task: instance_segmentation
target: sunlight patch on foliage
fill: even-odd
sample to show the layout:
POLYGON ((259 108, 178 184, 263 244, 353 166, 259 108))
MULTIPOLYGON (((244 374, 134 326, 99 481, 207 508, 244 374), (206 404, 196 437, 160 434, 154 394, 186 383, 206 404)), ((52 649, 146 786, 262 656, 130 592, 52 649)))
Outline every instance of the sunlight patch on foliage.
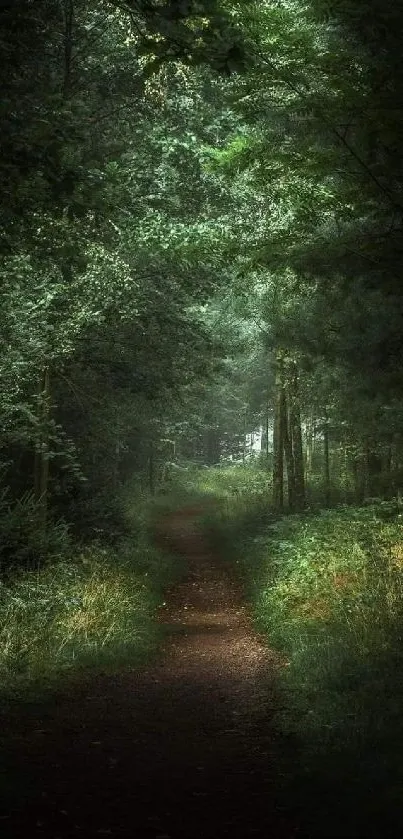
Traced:
MULTIPOLYGON (((403 580, 403 517, 399 501, 374 501, 362 507, 340 507, 314 514, 288 516, 251 530, 245 527, 246 517, 240 519, 236 507, 216 524, 215 541, 223 546, 227 560, 234 563, 253 607, 257 626, 267 637, 269 644, 283 654, 285 667, 279 674, 279 708, 275 722, 280 735, 280 750, 286 745, 278 760, 283 762, 284 801, 293 800, 307 819, 306 836, 400 836, 402 775, 400 748, 403 731, 401 708, 403 700, 402 672, 403 580), (384 831, 385 818, 393 825, 393 832, 384 831), (329 813, 335 830, 329 830, 329 813)), ((255 506, 250 502, 250 517, 255 506)))
POLYGON ((240 465, 236 466, 221 467, 198 470, 195 476, 195 480, 200 490, 211 493, 220 498, 226 498, 247 497, 250 502, 251 495, 260 497, 268 494, 271 481, 271 477, 268 472, 263 469, 251 468, 247 465, 240 465))
POLYGON ((15 572, 0 588, 0 672, 4 689, 12 688, 36 679, 43 680, 70 670, 78 665, 93 666, 127 660, 134 664, 152 650, 156 642, 156 629, 154 619, 157 574, 169 574, 165 559, 152 547, 143 543, 136 548, 127 546, 126 551, 118 555, 96 546, 86 549, 74 560, 58 562, 39 570, 15 572))

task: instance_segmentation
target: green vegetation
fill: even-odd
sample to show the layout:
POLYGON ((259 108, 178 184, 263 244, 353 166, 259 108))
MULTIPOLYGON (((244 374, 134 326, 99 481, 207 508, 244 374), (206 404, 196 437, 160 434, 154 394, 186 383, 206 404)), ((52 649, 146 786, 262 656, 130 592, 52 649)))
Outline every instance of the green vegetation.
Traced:
POLYGON ((153 527, 146 520, 152 521, 153 515, 146 500, 137 499, 137 529, 115 548, 94 542, 86 546, 74 546, 67 541, 57 555, 49 556, 42 566, 31 567, 17 566, 8 571, 0 586, 0 699, 30 695, 59 687, 66 678, 83 671, 113 670, 122 666, 138 667, 157 651, 162 632, 156 620, 156 610, 163 600, 165 588, 184 574, 181 560, 153 544, 153 527), (141 534, 138 529, 140 519, 143 523, 141 534))
POLYGON ((400 836, 402 773, 399 747, 403 733, 401 714, 403 699, 402 667, 403 587, 403 515, 399 501, 376 501, 360 507, 340 507, 311 514, 293 515, 270 521, 256 515, 253 494, 240 519, 237 502, 209 519, 209 532, 241 577, 259 629, 280 654, 279 683, 279 711, 276 722, 280 735, 279 746, 284 778, 283 801, 293 802, 300 816, 302 836, 400 836), (244 524, 253 520, 252 530, 244 524))
POLYGON ((212 468, 196 472, 194 476, 195 485, 201 490, 222 499, 237 499, 241 502, 246 498, 249 506, 252 500, 262 499, 266 507, 270 491, 271 479, 267 470, 256 468, 247 468, 243 465, 213 469, 212 468))
POLYGON ((0 607, 1 623, 0 646, 0 664, 3 684, 13 680, 17 675, 33 677, 73 666, 85 660, 97 661, 102 653, 115 655, 120 646, 142 647, 148 640, 150 617, 149 593, 144 591, 144 583, 129 564, 117 565, 115 557, 107 558, 107 551, 84 552, 78 562, 52 563, 51 568, 15 575, 10 586, 2 585, 0 607))
MULTIPOLYGON (((0 293, 0 670, 5 686, 68 670, 72 665, 133 652, 137 661, 154 642, 154 595, 176 570, 149 542, 155 522, 177 504, 208 497, 219 500, 215 514, 206 511, 205 521, 224 552, 235 551, 261 627, 290 661, 284 683, 289 711, 282 724, 303 739, 309 779, 320 754, 349 775, 357 766, 351 796, 369 793, 371 770, 355 765, 362 755, 387 767, 373 775, 383 801, 396 793, 391 742, 401 732, 394 708, 400 700, 400 512, 396 505, 403 486, 403 245, 402 84, 403 0, 333 0, 241 0, 13 0, 0 8, 0 55, 2 71, 0 293), (241 552, 239 533, 248 538, 241 552)), ((361 804, 368 822, 378 823, 367 800, 361 804)))
POLYGON ((401 110, 392 104, 401 87, 400 36, 403 30, 401 0, 390 9, 377 0, 359 4, 321 0, 269 3, 199 0, 150 2, 125 0, 19 0, 2 5, 0 20, 4 97, 2 116, 0 267, 2 271, 0 341, 0 499, 7 495, 2 566, 14 564, 27 534, 33 564, 54 550, 48 543, 55 523, 64 522, 75 541, 118 541, 125 526, 118 494, 132 478, 153 495, 168 488, 172 470, 246 461, 260 444, 261 467, 271 473, 272 500, 277 511, 301 511, 307 506, 394 496, 401 483, 403 456, 401 241, 401 110), (20 540, 6 521, 20 519, 20 540))

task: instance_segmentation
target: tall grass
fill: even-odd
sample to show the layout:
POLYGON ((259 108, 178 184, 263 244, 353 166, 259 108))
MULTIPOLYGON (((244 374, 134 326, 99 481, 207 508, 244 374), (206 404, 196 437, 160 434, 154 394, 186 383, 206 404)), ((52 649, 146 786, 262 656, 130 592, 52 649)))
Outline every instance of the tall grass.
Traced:
POLYGON ((162 588, 175 575, 171 559, 144 543, 136 547, 129 547, 114 554, 97 546, 87 548, 67 561, 55 562, 41 569, 15 572, 0 587, 0 694, 7 695, 27 689, 39 690, 77 668, 117 667, 124 662, 136 666, 155 649, 159 637, 155 614, 156 605, 162 600, 162 588))
POLYGON ((231 466, 202 469, 192 473, 190 477, 193 482, 200 490, 225 499, 247 499, 249 504, 263 497, 266 503, 270 493, 271 477, 268 471, 255 465, 237 465, 231 466))
POLYGON ((74 545, 71 539, 65 540, 60 550, 33 564, 31 552, 26 564, 18 554, 18 563, 7 567, 0 578, 0 699, 38 693, 49 687, 53 688, 64 677, 79 670, 114 668, 122 665, 137 666, 158 648, 160 631, 156 617, 156 608, 163 599, 164 588, 183 573, 182 560, 155 546, 149 522, 152 518, 150 497, 122 500, 122 510, 132 534, 114 548, 98 540, 84 546, 74 545))
POLYGON ((266 470, 256 465, 244 464, 233 466, 214 467, 190 471, 186 483, 188 490, 200 494, 212 502, 206 509, 205 521, 206 527, 214 537, 217 547, 221 547, 224 552, 226 543, 230 545, 233 538, 237 538, 238 532, 254 532, 274 516, 270 507, 271 489, 271 477, 266 470))

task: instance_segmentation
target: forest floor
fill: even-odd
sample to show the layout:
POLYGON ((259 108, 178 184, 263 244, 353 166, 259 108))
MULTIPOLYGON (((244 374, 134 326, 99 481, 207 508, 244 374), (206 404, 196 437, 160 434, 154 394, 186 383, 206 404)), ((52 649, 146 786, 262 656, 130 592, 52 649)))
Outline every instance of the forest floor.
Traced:
POLYGON ((275 675, 280 662, 254 631, 239 588, 219 559, 210 554, 193 518, 185 513, 172 515, 164 527, 172 548, 186 556, 188 564, 186 579, 169 591, 159 616, 166 633, 160 658, 139 672, 124 669, 117 675, 103 674, 78 682, 49 702, 32 704, 8 722, 14 733, 4 739, 7 745, 2 786, 5 796, 1 814, 0 829, 2 837, 40 837, 58 839, 107 836, 146 839, 215 839, 251 837, 287 839, 297 833, 292 817, 282 813, 277 801, 279 773, 272 719, 275 708, 275 675))

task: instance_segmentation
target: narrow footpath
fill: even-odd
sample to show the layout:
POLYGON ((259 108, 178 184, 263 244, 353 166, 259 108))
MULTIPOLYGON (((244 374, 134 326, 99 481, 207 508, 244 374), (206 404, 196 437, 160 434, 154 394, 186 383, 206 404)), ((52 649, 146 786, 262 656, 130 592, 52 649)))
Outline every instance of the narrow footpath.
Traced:
POLYGON ((290 839, 298 834, 291 822, 276 806, 277 772, 271 725, 274 675, 278 662, 252 629, 238 586, 215 557, 211 556, 191 516, 177 513, 164 525, 172 548, 185 555, 189 565, 188 578, 170 592, 159 616, 167 631, 164 648, 159 660, 140 673, 124 671, 117 677, 105 675, 58 699, 58 704, 38 709, 21 723, 21 748, 15 751, 13 773, 18 769, 21 793, 19 802, 1 812, 0 835, 5 838, 82 839, 106 836, 145 839, 214 839, 258 837, 262 839, 290 839))

